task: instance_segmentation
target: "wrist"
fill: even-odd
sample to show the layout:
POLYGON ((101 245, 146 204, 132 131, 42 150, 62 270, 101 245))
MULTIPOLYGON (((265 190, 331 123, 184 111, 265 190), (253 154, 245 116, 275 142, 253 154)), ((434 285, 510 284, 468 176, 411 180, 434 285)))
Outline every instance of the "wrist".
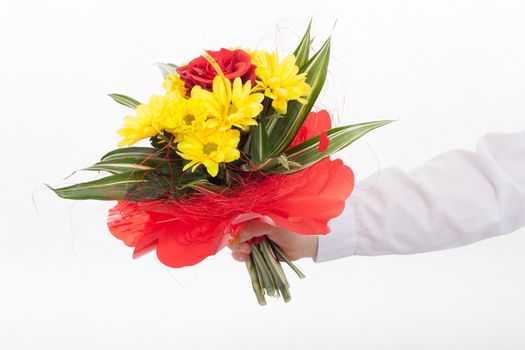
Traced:
POLYGON ((316 258, 318 249, 318 242, 319 240, 317 236, 309 236, 310 240, 309 241, 309 245, 308 243, 306 252, 305 257, 308 257, 314 259, 316 258))

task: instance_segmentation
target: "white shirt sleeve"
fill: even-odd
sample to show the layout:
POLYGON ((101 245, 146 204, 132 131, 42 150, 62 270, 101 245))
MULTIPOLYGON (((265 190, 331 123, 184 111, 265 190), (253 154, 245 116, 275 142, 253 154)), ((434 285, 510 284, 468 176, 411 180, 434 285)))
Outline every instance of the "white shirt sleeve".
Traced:
POLYGON ((394 167, 388 168, 360 182, 348 200, 344 213, 330 222, 331 233, 320 237, 316 261, 321 262, 354 255, 408 254, 452 248, 495 236, 512 232, 525 225, 525 130, 517 133, 489 133, 478 141, 476 152, 456 149, 437 156, 409 172, 394 167))

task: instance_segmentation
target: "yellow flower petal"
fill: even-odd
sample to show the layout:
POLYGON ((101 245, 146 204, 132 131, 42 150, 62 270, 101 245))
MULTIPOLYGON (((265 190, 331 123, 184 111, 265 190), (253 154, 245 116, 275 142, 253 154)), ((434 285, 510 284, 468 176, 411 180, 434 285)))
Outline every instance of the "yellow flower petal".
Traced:
POLYGON ((288 55, 280 63, 276 52, 270 53, 262 50, 258 50, 251 53, 252 60, 256 66, 257 85, 254 87, 254 91, 260 91, 273 100, 272 106, 279 114, 285 114, 287 110, 287 103, 292 100, 305 101, 303 97, 308 96, 311 90, 310 85, 306 83, 306 75, 303 73, 299 74, 299 68, 295 63, 296 60, 294 55, 288 55))
POLYGON ((166 100, 163 96, 152 95, 148 104, 142 104, 136 107, 136 116, 124 116, 124 126, 116 132, 125 139, 119 142, 119 147, 132 145, 140 140, 154 136, 161 133, 163 129, 163 120, 165 116, 166 104, 166 100))
POLYGON ((208 127, 219 128, 220 131, 225 131, 235 126, 242 130, 248 130, 250 126, 257 125, 256 117, 259 115, 263 108, 261 103, 264 97, 262 93, 252 93, 251 83, 247 82, 243 84, 239 77, 234 80, 232 85, 228 79, 215 76, 213 83, 213 92, 201 90, 195 92, 203 101, 209 113, 207 124, 208 127))
POLYGON ((184 96, 186 94, 186 90, 184 82, 181 79, 177 74, 171 73, 166 76, 166 77, 162 85, 162 86, 166 91, 167 95, 172 94, 184 96))
POLYGON ((240 152, 236 149, 240 138, 240 131, 231 129, 224 131, 217 129, 205 129, 192 133, 186 134, 178 144, 178 153, 182 158, 191 161, 183 167, 183 171, 193 166, 192 171, 200 165, 204 165, 208 173, 212 176, 218 175, 218 167, 221 163, 234 161, 240 157, 240 152))

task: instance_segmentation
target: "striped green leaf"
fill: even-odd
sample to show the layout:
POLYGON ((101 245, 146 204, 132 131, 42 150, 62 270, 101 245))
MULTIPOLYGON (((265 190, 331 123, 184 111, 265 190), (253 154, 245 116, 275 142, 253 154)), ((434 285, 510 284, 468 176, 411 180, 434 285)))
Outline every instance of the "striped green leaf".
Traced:
POLYGON ((180 157, 174 155, 173 159, 169 158, 166 151, 153 148, 143 147, 128 147, 114 150, 103 156, 101 161, 89 167, 83 169, 81 170, 94 171, 106 171, 114 174, 123 173, 129 173, 134 171, 147 170, 152 170, 168 166, 168 163, 180 157))
POLYGON ((266 155, 270 146, 265 124, 260 122, 259 125, 254 128, 251 134, 250 147, 251 163, 258 164, 264 160, 265 160, 266 155))
POLYGON ((155 148, 149 147, 125 147, 123 148, 118 148, 107 153, 101 157, 101 160, 111 160, 127 158, 134 158, 138 160, 141 159, 163 157, 163 151, 155 148))
POLYGON ((178 67, 178 66, 172 63, 156 63, 157 68, 158 67, 162 74, 165 79, 169 74, 173 73, 177 74, 176 70, 178 67))
POLYGON ((108 96, 110 97, 116 102, 127 107, 134 109, 141 104, 140 102, 130 97, 120 94, 109 94, 108 96))
POLYGON ((90 199, 99 200, 117 200, 146 201, 160 199, 177 199, 182 195, 195 191, 194 187, 198 186, 210 188, 215 188, 213 184, 209 183, 207 179, 207 175, 202 171, 188 172, 182 172, 182 164, 171 164, 170 169, 157 169, 149 171, 135 171, 128 173, 123 173, 115 174, 96 180, 59 188, 48 187, 62 198, 80 200, 90 199))
POLYGON ((208 181, 208 174, 203 170, 198 168, 196 172, 182 171, 183 163, 179 156, 168 157, 168 151, 144 147, 130 147, 114 150, 103 156, 101 161, 83 170, 98 171, 106 171, 113 174, 97 180, 77 184, 52 190, 58 195, 64 198, 73 199, 125 200, 142 201, 161 199, 175 199, 184 194, 194 191, 193 185, 212 186, 208 181))
POLYGON ((122 200, 126 199, 127 193, 139 184, 147 181, 145 177, 145 172, 135 172, 131 174, 118 174, 105 177, 104 178, 60 188, 54 188, 47 186, 59 196, 66 199, 83 200, 87 199, 102 200, 122 200))
POLYGON ((267 131, 269 136, 270 148, 264 158, 275 157, 279 155, 285 151, 294 139, 300 127, 311 110, 322 88, 326 78, 329 60, 330 50, 330 37, 320 49, 302 68, 303 72, 307 74, 307 82, 311 85, 312 89, 310 94, 307 99, 307 103, 304 105, 296 101, 290 101, 288 105, 288 110, 284 118, 279 119, 275 119, 268 121, 267 131))
POLYGON ((285 154, 290 164, 294 164, 287 169, 281 165, 275 166, 275 162, 268 164, 274 167, 266 167, 262 170, 267 170, 271 172, 286 173, 290 173, 299 171, 345 148, 369 132, 375 129, 393 122, 393 120, 379 120, 334 128, 327 131, 327 135, 329 142, 327 149, 323 152, 319 152, 320 135, 318 135, 309 139, 285 152, 285 154))
POLYGON ((115 174, 125 173, 129 173, 135 171, 148 170, 152 170, 159 165, 159 160, 142 160, 137 162, 137 160, 132 158, 123 158, 121 159, 117 159, 102 161, 81 170, 90 171, 104 171, 109 172, 115 174))
POLYGON ((309 53, 311 45, 311 28, 312 20, 310 20, 306 31, 301 41, 294 52, 294 55, 296 59, 296 66, 301 67, 308 61, 309 57, 309 53))
POLYGON ((209 183, 207 180, 202 180, 198 181, 194 181, 193 183, 186 185, 190 187, 198 192, 205 194, 214 194, 222 192, 227 188, 225 186, 217 185, 209 183))

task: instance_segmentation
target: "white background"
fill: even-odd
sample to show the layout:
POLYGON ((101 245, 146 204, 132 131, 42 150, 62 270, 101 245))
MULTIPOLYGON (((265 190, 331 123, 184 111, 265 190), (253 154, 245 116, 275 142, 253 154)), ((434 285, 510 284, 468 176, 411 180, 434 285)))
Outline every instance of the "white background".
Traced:
MULTIPOLYGON (((288 304, 272 300, 267 307, 257 306, 244 265, 233 261, 226 250, 195 267, 179 270, 168 269, 159 263, 154 254, 132 261, 131 250, 110 235, 105 225, 105 213, 112 203, 65 201, 54 196, 43 184, 61 185, 70 172, 95 162, 105 151, 114 148, 119 139, 115 132, 127 110, 111 101, 105 94, 119 92, 145 101, 151 93, 160 93, 161 77, 154 62, 186 62, 207 49, 235 46, 291 51, 312 15, 316 49, 333 30, 331 73, 319 105, 330 110, 340 123, 399 117, 399 122, 367 135, 342 155, 360 179, 392 164, 408 169, 439 153, 454 148, 474 149, 476 140, 488 131, 511 131, 525 128, 525 6, 523 1, 418 1, 163 1, 36 1, 0 0, 0 149, 1 155, 0 214, 0 349, 261 349, 525 349, 525 231, 518 232, 454 250, 409 256, 353 257, 319 265, 307 260, 297 262, 308 277, 300 282, 290 272, 293 300, 288 304)), ((75 176, 73 180, 93 178, 91 174, 75 176)))

